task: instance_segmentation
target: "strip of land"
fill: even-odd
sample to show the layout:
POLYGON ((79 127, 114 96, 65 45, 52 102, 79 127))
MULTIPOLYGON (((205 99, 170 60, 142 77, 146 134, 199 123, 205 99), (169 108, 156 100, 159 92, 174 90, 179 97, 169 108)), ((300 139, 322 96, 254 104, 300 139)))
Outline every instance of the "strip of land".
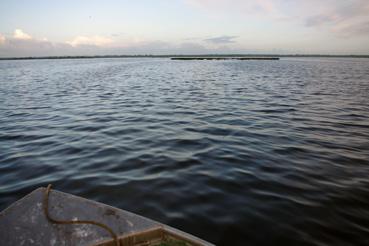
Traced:
POLYGON ((281 58, 277 57, 172 57, 171 60, 278 60, 281 58))
POLYGON ((302 57, 333 58, 369 58, 369 55, 314 55, 294 54, 290 55, 280 54, 256 54, 217 54, 195 55, 187 55, 170 54, 166 55, 107 55, 85 56, 43 56, 21 57, 0 57, 0 60, 23 60, 46 59, 86 59, 109 58, 170 58, 174 60, 191 60, 188 58, 196 58, 196 60, 211 60, 209 59, 218 60, 230 59, 247 60, 272 60, 279 59, 285 57, 295 58, 302 57))

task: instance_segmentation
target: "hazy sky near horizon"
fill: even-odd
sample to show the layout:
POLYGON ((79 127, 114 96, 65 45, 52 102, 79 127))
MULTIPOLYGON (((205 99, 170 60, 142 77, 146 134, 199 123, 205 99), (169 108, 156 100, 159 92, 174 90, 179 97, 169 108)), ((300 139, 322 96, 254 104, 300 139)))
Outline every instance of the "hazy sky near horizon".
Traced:
POLYGON ((369 54, 369 0, 139 0, 135 1, 115 0, 67 0, 61 1, 39 0, 9 0, 0 2, 0 56, 88 55, 115 54, 193 54, 216 53, 261 53, 288 54, 292 53, 317 54, 369 54))

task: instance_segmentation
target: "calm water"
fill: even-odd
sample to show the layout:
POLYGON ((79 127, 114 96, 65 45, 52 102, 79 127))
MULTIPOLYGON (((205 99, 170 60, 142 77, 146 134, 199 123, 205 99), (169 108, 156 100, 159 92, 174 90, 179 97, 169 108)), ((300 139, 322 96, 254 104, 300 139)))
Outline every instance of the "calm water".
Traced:
POLYGON ((172 61, 168 59, 112 59, 0 61, 0 210, 37 187, 51 183, 60 190, 96 200, 143 215, 186 231, 220 245, 369 245, 369 59, 285 58, 279 61, 172 61))

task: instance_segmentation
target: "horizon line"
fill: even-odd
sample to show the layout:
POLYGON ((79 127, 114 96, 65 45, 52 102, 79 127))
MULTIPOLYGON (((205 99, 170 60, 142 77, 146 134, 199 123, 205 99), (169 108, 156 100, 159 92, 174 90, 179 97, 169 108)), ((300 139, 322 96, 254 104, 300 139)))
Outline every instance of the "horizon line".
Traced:
POLYGON ((369 58, 369 54, 362 55, 346 54, 348 55, 340 54, 298 54, 300 53, 292 54, 236 54, 238 53, 224 54, 210 53, 208 54, 191 54, 187 55, 181 54, 172 54, 158 55, 152 54, 120 55, 73 55, 51 56, 30 56, 0 57, 0 60, 21 60, 44 59, 81 59, 104 58, 159 58, 182 57, 212 57, 216 56, 223 57, 284 57, 325 57, 340 58, 338 57, 347 58, 369 58))

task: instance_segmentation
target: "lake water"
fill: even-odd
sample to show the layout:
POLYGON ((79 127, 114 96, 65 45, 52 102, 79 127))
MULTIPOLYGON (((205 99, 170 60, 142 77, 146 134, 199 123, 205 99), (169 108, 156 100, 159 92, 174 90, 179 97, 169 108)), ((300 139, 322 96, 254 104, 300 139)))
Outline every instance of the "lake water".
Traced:
POLYGON ((0 61, 0 210, 36 188, 52 183, 54 188, 125 209, 173 226, 220 245, 369 245, 369 59, 327 58, 283 58, 279 61, 174 61, 164 58, 92 59, 0 61))

